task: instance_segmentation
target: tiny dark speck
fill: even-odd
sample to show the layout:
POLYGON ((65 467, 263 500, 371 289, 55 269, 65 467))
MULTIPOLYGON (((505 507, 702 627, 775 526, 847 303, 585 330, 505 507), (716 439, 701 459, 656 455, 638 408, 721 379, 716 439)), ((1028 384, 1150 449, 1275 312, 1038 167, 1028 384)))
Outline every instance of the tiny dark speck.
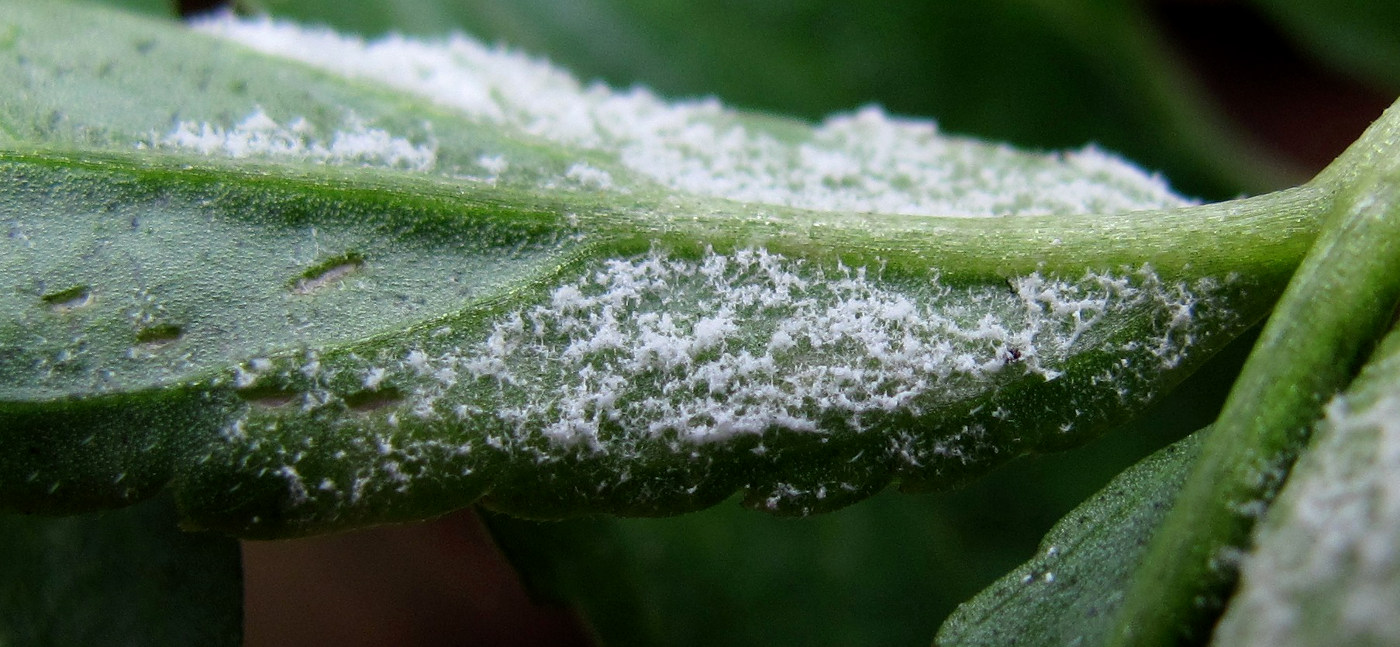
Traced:
POLYGON ((182 17, 188 18, 217 11, 233 3, 228 0, 178 0, 177 4, 178 10, 182 17))

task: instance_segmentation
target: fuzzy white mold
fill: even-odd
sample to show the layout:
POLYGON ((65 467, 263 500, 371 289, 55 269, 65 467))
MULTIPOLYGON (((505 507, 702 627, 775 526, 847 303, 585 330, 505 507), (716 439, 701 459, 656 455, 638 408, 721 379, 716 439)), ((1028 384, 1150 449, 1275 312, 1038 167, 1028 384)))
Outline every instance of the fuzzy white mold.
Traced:
POLYGON ((258 108, 236 125, 226 128, 208 123, 180 122, 168 133, 154 137, 148 145, 158 148, 183 149, 206 155, 239 158, 259 157, 288 159, 338 165, 366 165, 421 171, 431 170, 436 162, 436 144, 432 142, 417 144, 379 129, 369 127, 353 116, 346 119, 345 129, 336 131, 328 141, 316 138, 314 129, 306 120, 297 118, 284 126, 258 108))
POLYGON ((883 281, 866 268, 821 269, 756 248, 728 254, 709 253, 699 260, 673 259, 657 251, 639 258, 613 260, 553 289, 546 302, 503 315, 490 326, 487 338, 469 347, 430 353, 415 349, 393 365, 367 368, 377 383, 413 384, 411 411, 421 418, 488 414, 508 423, 518 440, 538 433, 558 443, 599 445, 608 428, 652 436, 672 434, 689 441, 711 441, 778 428, 816 432, 820 420, 839 415, 859 430, 867 414, 934 407, 978 394, 999 382, 1030 374, 1044 380, 1058 379, 1073 351, 1100 344, 1108 322, 1137 312, 1158 321, 1147 343, 1131 343, 1122 348, 1122 371, 1161 371, 1178 364, 1195 327, 1192 308, 1219 286, 1209 280, 1190 285, 1165 285, 1146 267, 1115 275, 1090 273, 1069 282, 1030 273, 999 287, 954 287, 932 275, 915 281, 883 281), (491 393, 492 407, 457 406, 483 390, 491 393))
POLYGON ((1362 407, 1341 396, 1331 403, 1311 450, 1300 459, 1259 534, 1258 545, 1244 563, 1240 590, 1215 636, 1222 644, 1281 645, 1369 645, 1400 644, 1400 627, 1394 620, 1400 608, 1400 457, 1400 396, 1392 392, 1362 407))

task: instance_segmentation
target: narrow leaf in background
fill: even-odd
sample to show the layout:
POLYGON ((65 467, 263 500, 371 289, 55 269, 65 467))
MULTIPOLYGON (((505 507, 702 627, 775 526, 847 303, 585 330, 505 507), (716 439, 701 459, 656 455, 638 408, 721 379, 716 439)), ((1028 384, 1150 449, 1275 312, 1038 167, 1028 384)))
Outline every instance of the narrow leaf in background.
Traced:
POLYGON ((1107 486, 1064 517, 1042 540, 1035 558, 1016 568, 957 609, 940 628, 934 644, 944 647, 997 647, 1011 644, 1028 646, 1081 645, 1086 647, 1104 644, 1114 627, 1115 616, 1151 537, 1180 490, 1200 450, 1204 430, 1159 451, 1115 477, 1107 486))

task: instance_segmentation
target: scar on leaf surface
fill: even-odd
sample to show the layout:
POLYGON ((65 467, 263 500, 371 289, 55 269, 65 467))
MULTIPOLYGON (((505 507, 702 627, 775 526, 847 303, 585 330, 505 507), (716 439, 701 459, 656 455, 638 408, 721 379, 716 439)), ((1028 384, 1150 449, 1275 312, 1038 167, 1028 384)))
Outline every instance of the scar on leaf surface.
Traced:
POLYGON ((148 326, 138 331, 136 336, 139 343, 155 346, 171 343, 181 338, 184 332, 181 326, 167 323, 148 326))
POLYGON ((364 264, 364 258, 360 253, 351 251, 331 258, 316 264, 309 268, 297 279, 293 282, 291 289, 293 293, 301 295, 311 294, 329 286, 339 281, 362 268, 364 264))
POLYGON ((88 306, 92 303, 93 298, 91 290, 88 286, 78 285, 59 291, 46 294, 41 297, 42 302, 47 305, 50 310, 59 313, 64 313, 88 306))
POLYGON ((256 385, 238 389, 237 394, 243 399, 253 405, 269 408, 274 408, 287 405, 300 398, 301 394, 295 391, 275 386, 264 386, 256 385))

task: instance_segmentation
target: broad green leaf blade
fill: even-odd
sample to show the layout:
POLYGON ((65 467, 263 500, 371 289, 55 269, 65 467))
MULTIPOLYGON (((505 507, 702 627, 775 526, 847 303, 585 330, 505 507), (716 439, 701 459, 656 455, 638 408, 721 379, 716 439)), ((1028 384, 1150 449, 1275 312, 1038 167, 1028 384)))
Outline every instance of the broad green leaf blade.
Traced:
POLYGON ((1037 148, 1077 147, 1093 141, 1162 171, 1187 193, 1224 197, 1276 188, 1289 173, 1244 142, 1180 67, 1137 2, 991 0, 958 3, 911 0, 865 4, 820 0, 804 2, 657 2, 649 0, 596 0, 572 2, 565 8, 549 0, 388 1, 259 0, 251 4, 278 14, 370 35, 397 31, 437 37, 450 29, 462 29, 490 42, 507 42, 567 64, 584 78, 600 78, 619 87, 640 82, 671 96, 717 96, 741 106, 813 118, 875 101, 900 114, 933 115, 944 128, 1037 148))
POLYGON ((61 519, 0 514, 0 645, 105 645, 137 647, 242 644, 242 577, 238 542, 224 536, 180 531, 176 526, 178 516, 170 497, 164 496, 127 509, 61 519))
POLYGON ((1213 643, 1220 646, 1383 645, 1400 643, 1400 629, 1394 621, 1400 610, 1400 544, 1400 515, 1396 508, 1400 456, 1395 448, 1400 439, 1400 398, 1395 387, 1400 381, 1400 335, 1392 332, 1348 390, 1330 403, 1307 451, 1299 460, 1256 535, 1255 546, 1244 561, 1240 588, 1216 630, 1213 643))
MULTIPOLYGON (((1250 320, 1227 306, 1257 307, 1266 283, 1161 284, 1155 273, 1097 274, 1065 279, 1041 272, 978 280, 969 243, 1009 235, 995 221, 957 220, 928 248, 931 255, 968 260, 955 281, 888 262, 879 275, 824 260, 840 252, 820 237, 769 235, 767 247, 692 251, 604 236, 594 245, 578 232, 608 232, 623 216, 612 213, 551 216, 555 208, 464 196, 436 184, 380 189, 325 176, 277 179, 212 168, 162 167, 115 158, 85 162, 31 154, 7 159, 10 195, 14 277, 56 276, 85 290, 48 299, 36 285, 11 299, 5 415, 16 450, 7 454, 7 505, 57 510, 115 504, 143 494, 132 483, 160 485, 174 460, 183 505, 202 523, 248 534, 277 534, 424 516, 466 504, 490 491, 495 505, 523 514, 554 515, 593 510, 654 514, 704 507, 746 487, 753 504, 786 513, 836 508, 882 488, 894 478, 935 487, 969 477, 1017 453, 1077 443, 1190 368, 1202 343, 1220 344, 1250 320), (136 445, 121 424, 89 429, 75 419, 127 419, 147 415, 157 437, 136 445), (370 307, 387 301, 423 318, 401 329, 370 307), (131 318, 131 294, 148 295, 159 322, 131 318), (286 257, 320 240, 333 264, 286 257), (177 337, 142 340, 141 332, 159 324, 179 329, 177 337), (493 280, 454 281, 475 267, 493 280), (473 287, 467 294, 436 294, 453 284, 473 287), (874 384, 831 376, 879 376, 874 384), (309 290, 308 268, 323 281, 309 290), (867 319, 870 308, 892 315, 867 319)), ((1249 222, 1230 207, 1128 217, 1122 223, 1249 222)), ((1088 250, 1097 230, 1045 222, 1068 245, 1088 250)), ((745 218, 729 218, 711 228, 720 236, 763 241, 745 218)), ((862 231, 891 251, 897 239, 862 231)))
POLYGON ((1115 617, 1150 537, 1172 504, 1200 450, 1204 430, 1163 449, 1122 473, 1099 492, 1063 518, 1044 538, 1035 558, 1015 569, 957 609, 940 629, 934 643, 941 646, 1078 645, 1085 647, 1104 644, 1114 626, 1115 617))
POLYGON ((1393 320, 1400 293, 1400 127, 1400 105, 1395 103, 1341 158, 1319 176, 1318 183, 1338 183, 1338 194, 1325 227, 1274 311, 1231 394, 1180 497, 1151 544, 1127 596, 1111 645, 1171 645, 1185 638, 1200 637, 1224 605, 1223 594, 1237 574, 1222 557, 1244 548, 1260 507, 1272 499, 1327 400, 1347 386, 1373 346, 1393 320))
POLYGON ((1321 185, 1237 202, 1163 211, 1111 212, 1181 203, 1157 182, 1096 151, 1047 157, 940 135, 928 124, 888 119, 876 110, 832 119, 821 127, 731 112, 713 103, 669 105, 646 93, 584 88, 555 68, 460 39, 435 44, 393 39, 373 44, 269 21, 210 23, 204 29, 338 70, 350 80, 252 54, 161 22, 139 20, 77 4, 4 4, 24 56, 0 62, 21 91, 0 112, 15 141, 1 159, 6 290, 0 298, 0 426, 10 434, 0 476, 5 506, 58 512, 126 504, 173 478, 180 504, 194 522, 248 536, 279 536, 430 516, 489 496, 491 506, 525 515, 558 516, 594 511, 661 515, 705 507, 742 490, 749 504, 790 515, 837 508, 887 487, 945 488, 1022 453, 1080 444, 1161 393, 1263 313, 1306 245, 1332 189, 1321 185), (100 24, 112 38, 86 39, 84 28, 100 24), (118 422, 138 418, 141 437, 118 422))

